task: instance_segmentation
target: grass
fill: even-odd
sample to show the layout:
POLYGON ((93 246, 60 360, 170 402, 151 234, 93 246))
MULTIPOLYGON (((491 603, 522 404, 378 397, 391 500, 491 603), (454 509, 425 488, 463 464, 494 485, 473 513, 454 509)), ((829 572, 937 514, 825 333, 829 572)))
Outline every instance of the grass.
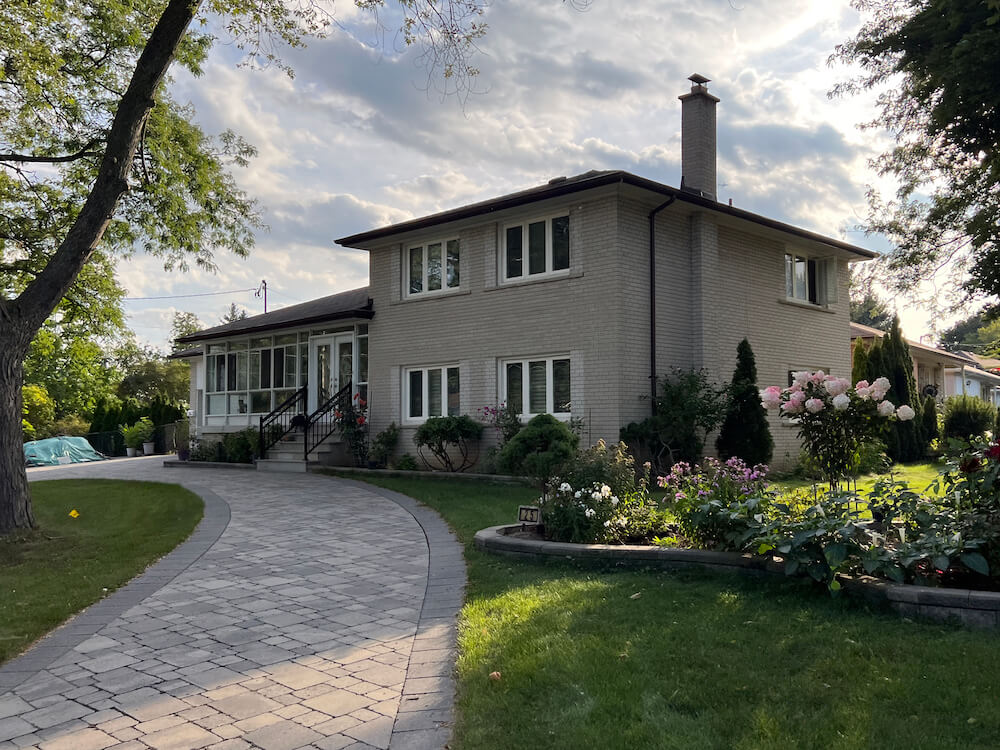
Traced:
POLYGON ((516 519, 516 506, 537 496, 531 489, 506 485, 435 480, 379 478, 371 482, 413 496, 442 513, 464 544, 470 582, 459 634, 457 750, 536 748, 734 748, 739 750, 894 748, 938 750, 1000 747, 1000 681, 1000 637, 937 625, 904 621, 890 613, 870 610, 850 599, 836 599, 798 580, 756 580, 718 574, 582 569, 559 563, 533 565, 481 553, 470 544, 475 530, 516 519), (493 670, 502 673, 499 682, 488 679, 493 670))
POLYGON ((30 487, 38 529, 20 535, 0 538, 0 664, 9 659, 73 615, 129 581, 187 537, 202 517, 203 503, 197 495, 175 485, 146 482, 74 479, 33 482, 30 487), (80 514, 76 519, 68 515, 74 509, 80 514))
MULTIPOLYGON (((939 475, 940 465, 931 461, 911 464, 902 464, 893 466, 891 476, 906 482, 915 490, 924 491, 933 480, 939 475)), ((810 487, 814 484, 813 480, 797 477, 791 477, 773 481, 774 485, 783 490, 791 490, 810 487)), ((868 474, 857 478, 857 487, 859 491, 869 491, 878 479, 889 476, 891 474, 868 474)), ((826 484, 820 484, 820 489, 825 488, 826 484)))

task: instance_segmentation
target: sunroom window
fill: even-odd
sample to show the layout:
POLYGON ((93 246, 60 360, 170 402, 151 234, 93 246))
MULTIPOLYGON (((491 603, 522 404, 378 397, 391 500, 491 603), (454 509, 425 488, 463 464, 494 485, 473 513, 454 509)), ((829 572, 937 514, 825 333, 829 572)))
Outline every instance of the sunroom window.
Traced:
POLYGON ((406 289, 409 296, 459 288, 460 284, 460 248, 458 239, 450 239, 409 246, 406 257, 406 289))
POLYGON ((512 280, 554 273, 567 270, 570 264, 569 223, 569 215, 552 217, 506 226, 503 233, 503 262, 505 279, 512 280))
POLYGON ((502 363, 502 399, 517 413, 523 417, 528 418, 543 413, 548 413, 558 417, 568 418, 571 413, 571 375, 570 360, 567 356, 518 360, 509 360, 502 363))

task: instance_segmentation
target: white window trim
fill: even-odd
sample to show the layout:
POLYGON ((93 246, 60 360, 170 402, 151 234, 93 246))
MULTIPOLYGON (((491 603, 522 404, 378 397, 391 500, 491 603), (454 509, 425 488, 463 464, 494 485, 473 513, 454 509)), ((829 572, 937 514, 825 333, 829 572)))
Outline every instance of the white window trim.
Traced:
POLYGON ((569 267, 562 269, 552 270, 553 256, 552 219, 568 217, 570 226, 572 226, 572 215, 569 209, 502 224, 500 230, 499 276, 501 283, 512 284, 569 275, 572 267, 573 254, 572 241, 570 245, 569 267), (544 221, 545 229, 545 271, 533 274, 529 273, 528 244, 528 225, 544 221), (507 276, 507 230, 520 226, 522 230, 522 274, 518 276, 507 276))
POLYGON ((402 253, 402 266, 403 298, 421 298, 456 292, 461 288, 462 273, 461 268, 462 249, 460 239, 457 235, 445 238, 435 238, 404 243, 402 253), (442 253, 441 260, 441 289, 435 290, 428 290, 427 276, 428 266, 427 258, 428 254, 428 245, 440 244, 442 253), (410 250, 418 247, 422 249, 422 291, 416 292, 410 291, 410 250), (448 286, 447 261, 447 244, 453 241, 458 243, 459 277, 459 284, 452 286, 448 286))
MULTIPOLYGON (((500 400, 505 404, 509 402, 507 389, 506 368, 509 364, 522 364, 522 406, 526 409, 530 408, 530 384, 528 363, 542 361, 546 362, 546 411, 541 413, 546 413, 562 421, 570 421, 573 412, 554 412, 554 390, 553 361, 568 361, 570 365, 570 386, 572 403, 573 366, 571 356, 567 354, 532 356, 520 358, 511 358, 500 360, 499 365, 500 400)), ((522 421, 527 421, 540 413, 525 411, 517 414, 522 421)))
POLYGON ((832 304, 838 301, 839 269, 837 258, 829 256, 817 256, 805 253, 800 250, 786 249, 782 257, 782 266, 785 279, 784 300, 790 303, 816 308, 827 309, 832 304), (808 276, 808 270, 806 277, 806 298, 795 296, 794 264, 796 260, 813 261, 816 265, 816 285, 815 296, 817 301, 813 302, 809 299, 808 276), (792 257, 792 294, 788 295, 789 270, 787 258, 792 257))
POLYGON ((402 398, 401 419, 404 424, 413 425, 423 424, 432 416, 448 416, 448 369, 454 369, 459 370, 459 397, 460 401, 462 387, 460 367, 458 363, 449 363, 451 364, 404 367, 402 375, 402 398), (429 415, 429 370, 441 370, 441 391, 442 415, 429 415), (418 371, 423 373, 422 380, 422 393, 421 393, 423 413, 420 417, 409 416, 410 399, 410 374, 418 371))

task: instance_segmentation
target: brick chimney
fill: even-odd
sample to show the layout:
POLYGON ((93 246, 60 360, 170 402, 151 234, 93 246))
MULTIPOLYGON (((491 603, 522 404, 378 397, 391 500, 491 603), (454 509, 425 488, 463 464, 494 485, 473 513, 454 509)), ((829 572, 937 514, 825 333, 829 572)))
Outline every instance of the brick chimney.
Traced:
POLYGON ((708 92, 706 85, 710 80, 696 73, 688 77, 692 84, 690 92, 679 97, 682 103, 682 165, 681 188, 717 200, 716 137, 716 105, 720 100, 708 92))

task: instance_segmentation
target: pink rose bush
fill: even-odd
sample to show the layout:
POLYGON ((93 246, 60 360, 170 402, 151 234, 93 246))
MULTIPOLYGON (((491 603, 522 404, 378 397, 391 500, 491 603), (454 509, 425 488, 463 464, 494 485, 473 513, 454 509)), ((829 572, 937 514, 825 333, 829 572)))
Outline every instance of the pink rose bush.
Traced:
POLYGON ((834 490, 849 476, 858 459, 860 447, 875 437, 887 420, 907 421, 914 418, 915 411, 908 405, 897 407, 886 397, 892 386, 887 378, 881 377, 872 383, 862 380, 852 386, 849 380, 820 372, 801 371, 792 373, 792 385, 787 388, 772 385, 760 391, 761 402, 766 409, 779 411, 782 417, 795 419, 805 448, 821 469, 834 490))

